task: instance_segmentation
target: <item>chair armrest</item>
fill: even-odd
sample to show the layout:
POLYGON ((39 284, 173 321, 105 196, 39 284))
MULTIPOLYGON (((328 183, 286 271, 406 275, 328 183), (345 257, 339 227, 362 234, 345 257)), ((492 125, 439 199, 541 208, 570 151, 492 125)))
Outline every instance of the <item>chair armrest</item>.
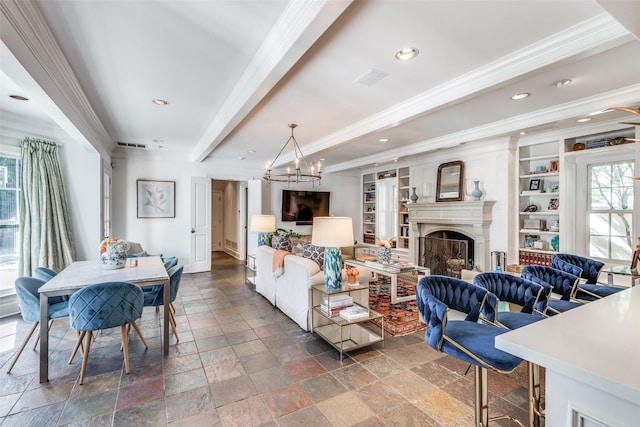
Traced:
POLYGON ((447 306, 437 299, 431 296, 427 296, 427 304, 423 306, 423 317, 427 325, 426 342, 433 348, 439 350, 441 349, 447 321, 447 306))

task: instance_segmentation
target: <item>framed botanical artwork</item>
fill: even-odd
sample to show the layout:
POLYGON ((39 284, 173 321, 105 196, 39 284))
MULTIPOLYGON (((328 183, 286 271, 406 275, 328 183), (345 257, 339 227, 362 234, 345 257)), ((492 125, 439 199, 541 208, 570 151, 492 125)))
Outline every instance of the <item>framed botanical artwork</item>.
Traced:
POLYGON ((532 191, 540 191, 541 187, 541 179, 531 179, 529 185, 529 190, 532 191))
POLYGON ((137 218, 175 218, 175 181, 160 181, 137 179, 137 218))

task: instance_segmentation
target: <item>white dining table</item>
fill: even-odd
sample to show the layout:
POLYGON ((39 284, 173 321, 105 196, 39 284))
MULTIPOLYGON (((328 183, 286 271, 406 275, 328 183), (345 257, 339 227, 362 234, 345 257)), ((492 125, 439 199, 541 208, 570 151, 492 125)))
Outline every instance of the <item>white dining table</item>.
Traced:
POLYGON ((48 324, 47 301, 49 297, 63 295, 70 295, 84 287, 92 284, 115 281, 120 282, 132 282, 142 287, 146 286, 163 285, 164 301, 163 346, 163 353, 167 356, 169 349, 169 299, 170 295, 169 276, 160 257, 156 256, 135 258, 139 261, 136 267, 131 267, 129 261, 124 268, 109 270, 103 269, 100 261, 77 261, 72 263, 45 284, 39 288, 41 313, 40 330, 40 383, 48 382, 48 367, 49 337, 47 325, 48 324))

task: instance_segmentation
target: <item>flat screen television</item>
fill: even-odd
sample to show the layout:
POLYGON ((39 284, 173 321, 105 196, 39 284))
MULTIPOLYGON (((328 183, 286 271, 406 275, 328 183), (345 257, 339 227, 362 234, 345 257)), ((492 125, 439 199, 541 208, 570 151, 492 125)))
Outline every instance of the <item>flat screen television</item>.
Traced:
POLYGON ((329 216, 330 208, 330 192, 315 191, 283 190, 282 199, 282 222, 296 222, 296 225, 312 225, 314 217, 329 216))

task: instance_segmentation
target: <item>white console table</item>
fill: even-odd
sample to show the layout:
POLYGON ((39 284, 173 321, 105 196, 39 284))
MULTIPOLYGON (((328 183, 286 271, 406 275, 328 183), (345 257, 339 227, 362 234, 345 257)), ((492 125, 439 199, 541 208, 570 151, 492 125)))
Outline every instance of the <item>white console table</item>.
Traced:
POLYGON ((546 368, 546 381, 545 394, 547 426, 568 426, 581 425, 597 427, 632 426, 639 425, 640 413, 640 285, 605 298, 496 337, 496 347, 546 368))

